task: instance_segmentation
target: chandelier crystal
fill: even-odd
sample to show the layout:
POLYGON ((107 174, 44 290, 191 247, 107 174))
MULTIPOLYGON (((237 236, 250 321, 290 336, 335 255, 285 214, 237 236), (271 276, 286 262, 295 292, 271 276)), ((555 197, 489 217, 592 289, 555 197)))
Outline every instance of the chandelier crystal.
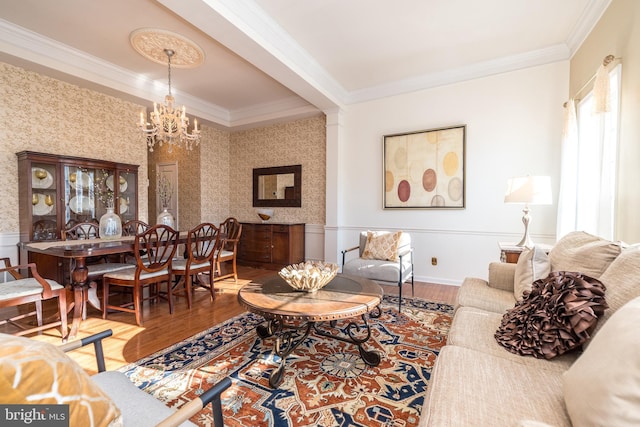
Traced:
POLYGON ((194 125, 192 133, 188 133, 189 119, 186 115, 186 111, 183 105, 181 109, 177 109, 173 106, 175 101, 171 91, 171 57, 176 53, 171 49, 163 49, 168 59, 168 83, 169 93, 165 97, 164 104, 159 105, 154 102, 154 111, 150 113, 150 118, 151 122, 145 122, 144 117, 144 110, 140 114, 140 121, 138 126, 146 138, 149 151, 153 153, 156 143, 162 146, 164 142, 169 145, 169 152, 171 152, 173 147, 184 148, 190 152, 193 148, 194 144, 198 146, 200 139, 200 131, 198 128, 197 119, 194 119, 194 125))

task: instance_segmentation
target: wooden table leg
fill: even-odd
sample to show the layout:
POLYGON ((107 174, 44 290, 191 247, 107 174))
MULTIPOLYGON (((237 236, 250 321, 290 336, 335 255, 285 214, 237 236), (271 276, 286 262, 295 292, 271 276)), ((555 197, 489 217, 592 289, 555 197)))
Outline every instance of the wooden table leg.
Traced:
POLYGON ((85 318, 86 314, 86 307, 85 305, 87 289, 88 268, 86 266, 86 259, 83 257, 75 258, 75 267, 71 272, 71 280, 74 293, 74 310, 71 330, 68 336, 68 339, 74 339, 77 334, 81 320, 85 318))
POLYGON ((84 297, 83 287, 74 285, 74 301, 73 318, 71 330, 68 336, 68 339, 73 339, 76 337, 82 317, 83 313, 84 305, 83 301, 84 297))

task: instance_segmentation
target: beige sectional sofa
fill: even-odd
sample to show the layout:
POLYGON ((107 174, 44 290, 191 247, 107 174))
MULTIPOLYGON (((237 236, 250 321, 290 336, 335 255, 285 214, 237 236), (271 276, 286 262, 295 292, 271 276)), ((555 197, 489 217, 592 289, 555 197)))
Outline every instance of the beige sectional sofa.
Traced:
MULTIPOLYGON (((521 261, 517 264, 491 263, 488 279, 466 278, 459 291, 457 306, 446 346, 441 350, 430 379, 428 397, 424 403, 420 426, 560 426, 585 425, 583 420, 575 422, 580 416, 600 420, 591 425, 624 425, 626 420, 606 418, 612 414, 590 414, 603 402, 607 402, 606 379, 585 378, 596 384, 582 385, 574 378, 581 378, 580 364, 574 364, 578 359, 598 350, 588 350, 596 340, 613 339, 616 335, 614 322, 602 338, 597 334, 620 308, 640 295, 640 247, 608 241, 582 232, 573 232, 562 238, 549 252, 547 267, 540 272, 548 275, 548 271, 566 271, 579 272, 598 279, 606 286, 605 298, 609 307, 599 319, 591 338, 582 348, 549 360, 514 354, 499 345, 494 336, 506 311, 514 307, 518 298, 517 281, 523 279, 522 267, 532 269, 533 261, 521 261), (587 396, 581 396, 579 390, 602 386, 606 391, 594 390, 587 396)), ((640 378, 632 376, 635 380, 635 390, 629 393, 634 404, 619 412, 640 423, 640 378)), ((602 360, 604 367, 598 371, 610 376, 615 374, 606 372, 613 359, 600 355, 588 355, 590 359, 602 360)), ((636 358, 640 343, 629 339, 618 344, 634 347, 632 353, 636 358)), ((613 355, 623 357, 631 350, 622 348, 613 355)), ((600 411, 607 412, 617 405, 608 404, 600 411)), ((593 346, 601 349, 609 344, 601 343, 593 346)), ((624 367, 625 360, 616 364, 624 367)), ((638 326, 640 318, 633 320, 638 326)), ((640 298, 635 304, 640 307, 640 298)), ((626 319, 617 319, 618 324, 626 319)), ((621 312, 620 316, 630 316, 621 312)))

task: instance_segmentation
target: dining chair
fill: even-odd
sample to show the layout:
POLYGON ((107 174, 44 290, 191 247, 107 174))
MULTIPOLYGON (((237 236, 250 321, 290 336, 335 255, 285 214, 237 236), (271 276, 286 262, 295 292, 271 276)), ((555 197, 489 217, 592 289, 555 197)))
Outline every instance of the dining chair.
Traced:
POLYGON ((67 336, 67 316, 66 293, 65 287, 54 280, 42 278, 38 272, 35 263, 12 266, 9 258, 0 258, 3 264, 0 270, 0 308, 11 307, 17 307, 31 302, 35 303, 35 311, 19 312, 11 317, 0 320, 0 325, 11 324, 21 329, 13 335, 24 335, 60 325, 63 341, 67 336), (58 314, 59 320, 46 324, 43 321, 43 302, 53 298, 58 298, 58 314), (37 326, 30 328, 25 326, 17 321, 35 315, 37 326), (19 270, 28 269, 31 277, 24 278, 19 270))
POLYGON ((242 224, 239 223, 237 219, 230 217, 220 224, 220 243, 216 252, 215 259, 216 268, 215 275, 211 283, 230 277, 234 278, 235 283, 237 283, 237 272, 236 261, 239 241, 242 230, 242 224), (231 262, 232 266, 232 272, 223 275, 221 269, 221 262, 231 262))
POLYGON ((99 238, 99 224, 92 222, 77 222, 70 227, 63 230, 62 236, 63 240, 79 240, 92 239, 99 238))
POLYGON ((150 225, 143 221, 137 220, 129 220, 123 224, 122 229, 122 236, 134 236, 143 232, 150 228, 150 225))
POLYGON ((173 304, 171 280, 172 274, 171 267, 178 243, 179 232, 168 226, 160 224, 152 227, 134 237, 134 254, 136 258, 136 266, 130 266, 126 269, 108 273, 103 276, 103 319, 107 319, 109 310, 121 311, 135 313, 136 322, 140 327, 142 324, 142 302, 147 300, 158 299, 163 296, 158 288, 163 282, 167 284, 166 298, 169 303, 169 312, 173 314, 173 304), (133 289, 133 301, 124 303, 120 305, 109 304, 109 290, 111 286, 115 286, 133 289), (150 288, 149 296, 145 298, 143 294, 144 288, 150 288))
MULTIPOLYGON (((129 220, 123 224, 122 229, 122 236, 134 236, 143 232, 150 228, 150 225, 143 221, 137 220, 129 220)), ((130 265, 135 265, 136 261, 132 253, 122 253, 121 256, 121 261, 130 265)))
POLYGON ((172 292, 173 296, 185 295, 187 299, 187 305, 190 310, 192 304, 192 287, 196 285, 209 289, 211 294, 211 300, 215 299, 215 293, 212 279, 214 276, 214 258, 219 242, 219 228, 211 223, 202 223, 190 230, 187 238, 186 249, 187 259, 174 260, 171 265, 172 274, 175 278, 176 282, 172 292), (201 274, 208 274, 209 278, 208 284, 203 281, 201 274))

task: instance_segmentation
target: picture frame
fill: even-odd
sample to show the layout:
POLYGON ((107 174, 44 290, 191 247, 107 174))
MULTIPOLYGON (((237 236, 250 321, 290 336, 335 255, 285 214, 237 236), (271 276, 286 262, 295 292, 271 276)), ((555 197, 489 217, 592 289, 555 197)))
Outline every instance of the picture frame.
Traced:
POLYGON ((385 135, 383 139, 383 209, 465 209, 465 168, 466 124, 448 127, 389 135, 385 135))

